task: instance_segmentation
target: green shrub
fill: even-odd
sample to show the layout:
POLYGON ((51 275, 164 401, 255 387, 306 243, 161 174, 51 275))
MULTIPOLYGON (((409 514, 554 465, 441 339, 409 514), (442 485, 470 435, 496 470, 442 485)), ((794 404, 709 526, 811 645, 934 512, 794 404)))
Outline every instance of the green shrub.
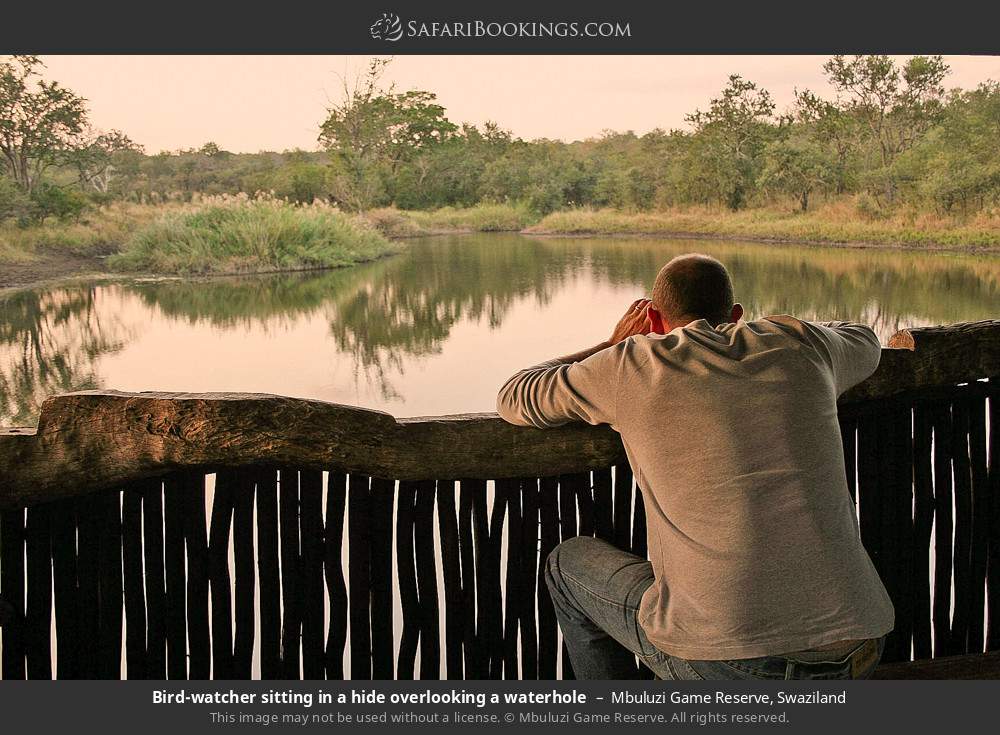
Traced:
POLYGON ((49 217, 53 217, 61 221, 76 221, 88 206, 88 201, 85 195, 75 189, 62 187, 48 182, 44 182, 35 188, 31 195, 31 199, 34 209, 33 216, 38 221, 42 221, 49 217))
POLYGON ((275 196, 298 203, 310 204, 325 197, 327 190, 328 167, 316 164, 296 162, 279 169, 274 176, 273 189, 275 196))
POLYGON ((198 210, 169 214, 136 232, 127 242, 121 253, 109 258, 109 266, 116 270, 185 273, 222 273, 338 267, 372 260, 399 249, 372 227, 327 206, 296 206, 280 200, 266 199, 251 200, 238 199, 208 206, 198 210))
POLYGON ((24 222, 30 219, 32 208, 32 201, 17 184, 8 177, 0 176, 0 223, 12 219, 24 222))

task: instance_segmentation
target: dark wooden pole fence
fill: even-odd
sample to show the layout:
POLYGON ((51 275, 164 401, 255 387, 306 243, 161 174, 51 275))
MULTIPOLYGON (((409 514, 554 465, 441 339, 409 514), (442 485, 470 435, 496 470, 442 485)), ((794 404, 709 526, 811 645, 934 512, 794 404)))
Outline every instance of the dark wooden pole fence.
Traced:
MULTIPOLYGON (((86 393, 55 397, 45 404, 38 430, 0 430, 0 672, 4 678, 451 678, 572 678, 544 580, 544 560, 559 541, 578 535, 596 536, 641 556, 647 554, 643 501, 616 434, 605 427, 572 426, 545 432, 508 426, 493 414, 398 421, 378 412, 270 396, 86 393)), ((843 398, 840 413, 848 486, 857 503, 860 535, 896 606, 897 625, 886 646, 887 663, 1000 649, 1000 322, 908 331, 894 337, 877 374, 843 398)))

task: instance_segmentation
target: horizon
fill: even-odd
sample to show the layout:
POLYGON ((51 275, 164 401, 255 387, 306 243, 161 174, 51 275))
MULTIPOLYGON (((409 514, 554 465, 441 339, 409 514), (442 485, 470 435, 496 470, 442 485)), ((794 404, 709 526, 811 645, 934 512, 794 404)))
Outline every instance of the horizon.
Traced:
MULTIPOLYGON (((550 139, 571 142, 597 138, 606 132, 645 134, 655 129, 687 129, 683 116, 705 107, 722 90, 730 74, 737 74, 770 91, 780 113, 793 103, 795 89, 810 89, 832 99, 821 66, 830 55, 794 56, 395 56, 382 79, 400 90, 418 89, 435 93, 452 122, 481 125, 490 120, 524 140, 550 139)), ((342 77, 351 78, 366 67, 371 56, 42 56, 44 79, 61 83, 86 99, 94 128, 122 130, 150 154, 196 149, 210 141, 233 154, 321 149, 315 137, 342 77)), ((951 69, 944 87, 970 89, 987 80, 1000 80, 1000 56, 944 56, 951 69)))

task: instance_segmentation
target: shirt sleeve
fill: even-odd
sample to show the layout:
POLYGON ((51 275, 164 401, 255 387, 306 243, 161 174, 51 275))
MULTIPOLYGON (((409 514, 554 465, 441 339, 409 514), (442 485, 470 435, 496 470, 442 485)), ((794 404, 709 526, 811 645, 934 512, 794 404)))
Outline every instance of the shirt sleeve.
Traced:
MULTIPOLYGON (((838 396, 867 378, 874 373, 880 361, 882 348, 878 338, 874 331, 866 325, 841 321, 817 322, 800 321, 801 333, 808 342, 812 344, 832 369, 838 396)), ((788 317, 771 318, 777 321, 792 318, 788 317)))
POLYGON ((520 371, 507 380, 500 390, 497 399, 497 411, 502 418, 515 425, 549 428, 576 421, 592 424, 615 424, 617 409, 617 395, 622 362, 628 340, 600 351, 579 362, 568 364, 553 360, 520 371))

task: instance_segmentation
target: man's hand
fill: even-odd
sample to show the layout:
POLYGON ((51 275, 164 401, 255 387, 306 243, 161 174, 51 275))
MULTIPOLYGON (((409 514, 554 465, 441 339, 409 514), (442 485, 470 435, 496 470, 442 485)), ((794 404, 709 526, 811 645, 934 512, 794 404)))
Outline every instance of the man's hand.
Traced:
POLYGON ((648 312, 651 303, 650 299, 637 299, 629 308, 617 324, 609 340, 610 345, 616 344, 631 336, 648 334, 654 330, 648 312))
POLYGON ((648 334, 654 331, 654 326, 648 313, 651 303, 650 299, 639 299, 632 304, 617 324, 609 340, 576 353, 557 358, 557 361, 566 364, 582 361, 599 351, 606 349, 634 335, 648 334))

